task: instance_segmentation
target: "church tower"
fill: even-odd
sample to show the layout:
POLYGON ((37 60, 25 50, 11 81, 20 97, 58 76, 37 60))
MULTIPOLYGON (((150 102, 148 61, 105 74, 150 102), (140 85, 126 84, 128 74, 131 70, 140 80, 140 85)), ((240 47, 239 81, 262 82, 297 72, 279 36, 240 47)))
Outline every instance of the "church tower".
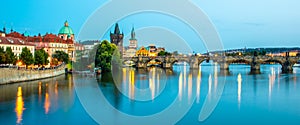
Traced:
POLYGON ((129 40, 129 49, 135 49, 136 51, 137 47, 137 39, 135 37, 135 32, 134 27, 132 27, 131 34, 131 38, 129 40))
POLYGON ((110 39, 111 43, 113 43, 117 46, 121 53, 123 49, 123 40, 124 34, 122 33, 120 33, 120 31, 118 23, 115 24, 115 29, 113 33, 110 33, 110 39))

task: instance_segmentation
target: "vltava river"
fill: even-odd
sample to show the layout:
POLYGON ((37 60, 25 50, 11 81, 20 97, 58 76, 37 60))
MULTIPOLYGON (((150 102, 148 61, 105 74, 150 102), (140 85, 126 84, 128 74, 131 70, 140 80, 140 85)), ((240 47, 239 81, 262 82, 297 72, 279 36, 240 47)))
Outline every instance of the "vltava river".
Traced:
POLYGON ((31 82, 3 85, 0 86, 0 125, 15 124, 39 125, 70 124, 157 124, 177 124, 188 125, 197 124, 201 125, 232 124, 240 125, 241 124, 279 124, 300 124, 300 68, 294 68, 294 74, 281 74, 281 65, 262 65, 260 74, 250 73, 250 66, 246 65, 231 65, 229 72, 220 71, 217 65, 205 63, 201 65, 199 70, 189 70, 189 66, 174 66, 173 70, 165 70, 158 68, 150 68, 146 70, 138 70, 131 68, 124 68, 110 74, 103 74, 99 76, 62 75, 54 78, 31 82))

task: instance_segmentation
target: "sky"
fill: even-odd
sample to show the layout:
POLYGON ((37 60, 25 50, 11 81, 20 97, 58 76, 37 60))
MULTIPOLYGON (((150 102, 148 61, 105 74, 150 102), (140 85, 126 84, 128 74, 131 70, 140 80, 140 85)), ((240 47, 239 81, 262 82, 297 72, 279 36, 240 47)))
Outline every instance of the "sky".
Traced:
MULTIPOLYGON (((196 5, 208 16, 218 33, 225 49, 261 47, 296 47, 300 46, 300 7, 299 9, 300 1, 296 0, 242 0, 189 0, 196 5)), ((32 35, 51 33, 57 34, 66 19, 76 35, 79 34, 86 21, 100 8, 112 1, 102 0, 51 0, 46 1, 36 0, 28 0, 24 1, 18 0, 7 0, 2 2, 2 12, 0 16, 0 27, 4 26, 9 30, 12 28, 20 33, 27 31, 32 35)), ((119 23, 121 31, 125 34, 124 44, 127 45, 131 29, 134 26, 136 30, 136 35, 140 45, 148 44, 152 42, 159 46, 163 46, 167 43, 170 51, 181 49, 175 46, 184 42, 186 47, 189 51, 206 52, 205 46, 197 36, 189 27, 178 19, 167 15, 151 12, 145 12, 128 16, 116 21, 119 23), (148 27, 153 27, 157 30, 157 33, 168 32, 169 35, 174 34, 180 37, 172 37, 167 35, 158 37, 155 32, 152 34, 148 27)), ((77 38, 77 42, 83 39, 109 39, 109 31, 113 29, 113 24, 101 38, 93 37, 77 38)), ((115 6, 109 10, 112 13, 121 9, 125 6, 130 6, 135 7, 140 5, 132 4, 115 6)), ((97 33, 97 29, 89 31, 97 33)), ((101 25, 101 16, 99 19, 99 25, 101 25)), ((183 7, 177 9, 187 9, 183 7)), ((194 15, 197 16, 196 12, 194 15)))

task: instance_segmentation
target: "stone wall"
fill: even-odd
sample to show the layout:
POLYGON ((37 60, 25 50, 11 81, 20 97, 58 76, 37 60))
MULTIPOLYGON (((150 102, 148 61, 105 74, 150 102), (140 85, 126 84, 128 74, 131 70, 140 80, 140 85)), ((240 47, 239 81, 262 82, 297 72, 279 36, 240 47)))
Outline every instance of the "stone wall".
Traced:
POLYGON ((55 69, 43 70, 26 70, 22 69, 20 70, 13 68, 0 68, 0 84, 6 84, 18 82, 30 81, 35 80, 47 78, 53 77, 64 74, 65 72, 65 65, 64 65, 55 69))

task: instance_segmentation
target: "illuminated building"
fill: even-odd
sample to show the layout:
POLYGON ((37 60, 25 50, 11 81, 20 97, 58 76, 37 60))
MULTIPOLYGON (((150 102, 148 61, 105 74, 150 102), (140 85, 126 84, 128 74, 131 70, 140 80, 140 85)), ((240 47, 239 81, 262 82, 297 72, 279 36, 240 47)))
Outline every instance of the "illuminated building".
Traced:
POLYGON ((153 44, 151 44, 148 46, 149 50, 149 56, 152 57, 156 57, 158 53, 157 54, 157 49, 155 45, 153 44))
POLYGON ((137 49, 136 56, 149 56, 149 52, 146 48, 142 46, 138 51, 137 49))

